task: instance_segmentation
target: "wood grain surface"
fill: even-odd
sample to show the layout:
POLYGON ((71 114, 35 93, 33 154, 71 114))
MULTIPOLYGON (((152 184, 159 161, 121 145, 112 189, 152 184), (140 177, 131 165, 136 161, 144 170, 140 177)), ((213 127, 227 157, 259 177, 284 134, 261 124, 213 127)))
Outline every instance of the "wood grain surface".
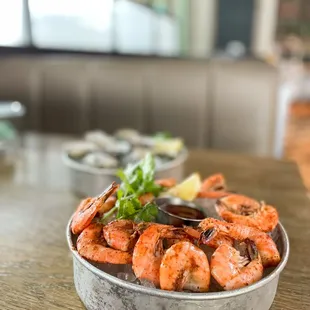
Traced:
MULTIPOLYGON (((60 151, 62 137, 28 135, 24 141, 25 150, 20 154, 20 159, 14 167, 1 165, 0 174, 0 309, 84 309, 74 289, 71 259, 65 238, 65 226, 78 201, 69 191, 69 181, 67 173, 61 162, 60 151)), ((281 220, 289 235, 291 246, 291 252, 289 261, 281 276, 277 296, 271 309, 310 309, 310 266, 309 262, 310 252, 310 205, 296 165, 290 162, 210 151, 192 150, 186 167, 187 173, 198 171, 204 176, 217 172, 224 173, 231 189, 242 192, 255 198, 266 201, 278 207, 281 220)))

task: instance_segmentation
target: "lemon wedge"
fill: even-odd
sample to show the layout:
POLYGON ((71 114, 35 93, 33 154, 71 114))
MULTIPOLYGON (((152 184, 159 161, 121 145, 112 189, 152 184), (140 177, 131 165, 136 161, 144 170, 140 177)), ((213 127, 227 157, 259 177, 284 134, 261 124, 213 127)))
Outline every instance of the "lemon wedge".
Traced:
POLYGON ((169 195, 175 196, 180 198, 184 200, 190 201, 194 200, 197 196, 198 192, 200 191, 201 185, 201 178, 199 174, 197 173, 193 173, 183 181, 167 191, 166 193, 169 195))

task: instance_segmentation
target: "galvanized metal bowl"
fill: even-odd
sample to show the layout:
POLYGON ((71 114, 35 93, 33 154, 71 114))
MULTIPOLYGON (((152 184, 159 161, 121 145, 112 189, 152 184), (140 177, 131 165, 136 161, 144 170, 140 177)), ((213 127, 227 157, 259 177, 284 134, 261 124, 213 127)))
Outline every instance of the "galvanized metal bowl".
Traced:
MULTIPOLYGON (((116 175, 117 169, 99 168, 91 167, 78 162, 70 158, 65 151, 62 155, 63 162, 69 170, 70 183, 72 192, 79 197, 91 196, 95 196, 108 186, 114 181, 118 182, 119 180, 116 175)), ((164 164, 158 169, 156 171, 156 178, 174 178, 178 181, 182 180, 184 176, 184 164, 188 157, 188 153, 187 149, 183 149, 181 153, 174 159, 164 164)))
POLYGON ((111 274, 121 271, 123 266, 104 264, 94 264, 87 261, 78 254, 75 247, 76 237, 71 234, 70 227, 71 219, 67 227, 67 241, 73 257, 74 281, 77 293, 88 310, 110 309, 125 310, 143 310, 147 309, 158 310, 166 309, 173 310, 179 309, 188 310, 205 309, 222 310, 229 309, 248 310, 252 309, 259 310, 265 310, 270 308, 273 302, 277 289, 280 274, 286 265, 289 255, 289 241, 285 230, 281 224, 279 223, 275 230, 273 237, 276 242, 282 258, 278 266, 272 270, 268 270, 263 279, 252 285, 237 290, 205 293, 194 293, 172 292, 146 287, 119 279, 111 274))

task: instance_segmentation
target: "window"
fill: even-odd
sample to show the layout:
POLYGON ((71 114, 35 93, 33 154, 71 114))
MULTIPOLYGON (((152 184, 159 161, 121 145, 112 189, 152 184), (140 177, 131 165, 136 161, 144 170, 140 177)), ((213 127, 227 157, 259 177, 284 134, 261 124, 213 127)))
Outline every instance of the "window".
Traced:
POLYGON ((116 52, 122 54, 176 56, 180 55, 180 37, 184 37, 179 29, 182 24, 178 18, 169 11, 168 2, 151 0, 17 0, 0 0, 0 46, 25 47, 34 47, 38 49, 96 52, 116 52))
POLYGON ((0 46, 8 46, 12 47, 17 46, 24 46, 29 44, 29 34, 27 30, 26 21, 26 16, 25 12, 26 2, 23 0, 0 0, 0 46))
POLYGON ((153 54, 155 46, 154 37, 156 14, 150 9, 145 6, 125 0, 121 0, 116 2, 115 15, 115 48, 119 53, 134 54, 153 54))
POLYGON ((34 45, 41 48, 50 48, 76 50, 105 51, 111 51, 113 46, 112 42, 113 36, 112 21, 114 0, 82 0, 29 0, 29 6, 32 32, 33 42, 34 45))
POLYGON ((218 3, 218 22, 217 45, 218 50, 225 50, 230 42, 237 41, 242 45, 248 50, 250 49, 252 42, 252 38, 253 18, 255 6, 254 0, 220 0, 218 3))
POLYGON ((115 18, 114 22, 115 34, 115 50, 121 53, 132 54, 153 54, 167 56, 174 56, 179 54, 179 25, 175 17, 173 17, 164 13, 162 14, 157 12, 150 7, 141 5, 127 0, 118 0, 115 5, 115 18))

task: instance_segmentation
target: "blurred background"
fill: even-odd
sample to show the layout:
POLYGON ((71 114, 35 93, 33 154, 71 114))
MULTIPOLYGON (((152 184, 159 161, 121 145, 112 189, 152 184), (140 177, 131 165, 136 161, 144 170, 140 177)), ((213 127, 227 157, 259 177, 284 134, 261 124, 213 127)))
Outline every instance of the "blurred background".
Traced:
POLYGON ((100 129, 110 133, 122 127, 134 128, 144 133, 168 131, 177 136, 181 136, 189 147, 210 148, 262 156, 293 159, 298 163, 306 185, 310 189, 310 65, 310 0, 304 0, 79 0, 0 0, 0 102, 0 137, 5 138, 11 135, 14 128, 26 132, 81 135, 89 130, 100 129))

